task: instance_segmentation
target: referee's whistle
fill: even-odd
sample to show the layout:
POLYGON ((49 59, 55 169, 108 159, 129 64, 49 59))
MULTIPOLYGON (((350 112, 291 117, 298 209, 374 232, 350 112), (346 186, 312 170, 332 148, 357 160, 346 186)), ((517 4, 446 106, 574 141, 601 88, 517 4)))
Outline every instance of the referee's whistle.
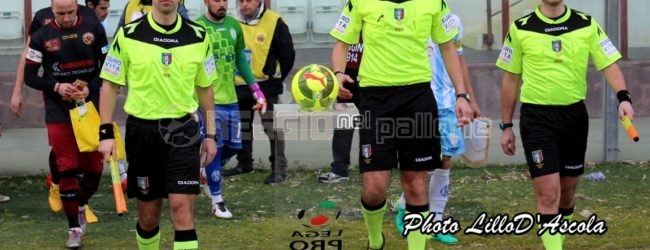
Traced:
POLYGON ((621 122, 622 122, 623 126, 627 133, 629 138, 635 142, 638 142, 639 140, 639 135, 632 122, 626 114, 621 122))

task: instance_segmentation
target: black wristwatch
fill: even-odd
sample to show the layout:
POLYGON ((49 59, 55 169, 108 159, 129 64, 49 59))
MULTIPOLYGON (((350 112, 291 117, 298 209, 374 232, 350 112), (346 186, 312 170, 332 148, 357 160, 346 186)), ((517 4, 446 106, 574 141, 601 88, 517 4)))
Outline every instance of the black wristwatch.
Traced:
POLYGON ((466 99, 467 102, 470 102, 471 99, 469 94, 467 93, 458 93, 456 96, 456 98, 462 98, 466 99))
POLYGON ((506 129, 507 128, 513 127, 514 126, 513 123, 506 123, 500 122, 499 125, 499 127, 502 131, 506 129))

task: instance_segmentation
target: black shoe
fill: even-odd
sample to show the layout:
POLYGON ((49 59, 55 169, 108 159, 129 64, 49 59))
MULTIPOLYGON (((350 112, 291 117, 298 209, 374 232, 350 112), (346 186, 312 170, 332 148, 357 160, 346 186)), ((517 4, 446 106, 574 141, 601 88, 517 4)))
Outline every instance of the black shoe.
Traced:
POLYGON ((287 174, 277 174, 273 172, 265 178, 264 183, 267 184, 275 184, 279 183, 283 181, 287 178, 287 174))
POLYGON ((232 176, 249 173, 253 171, 253 168, 248 168, 236 167, 232 168, 232 169, 222 172, 222 176, 229 177, 227 176, 232 176))
POLYGON ((383 234, 382 232, 382 243, 381 247, 377 249, 371 248, 369 246, 369 241, 368 244, 367 249, 370 250, 383 250, 384 248, 385 242, 386 240, 384 235, 383 234))

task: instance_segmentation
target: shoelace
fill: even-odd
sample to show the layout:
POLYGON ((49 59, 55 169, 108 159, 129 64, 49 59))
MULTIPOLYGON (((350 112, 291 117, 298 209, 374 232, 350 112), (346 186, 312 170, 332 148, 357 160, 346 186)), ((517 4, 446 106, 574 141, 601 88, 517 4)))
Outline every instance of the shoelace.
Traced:
POLYGON ((225 205, 226 204, 222 202, 217 204, 219 209, 221 212, 225 212, 226 210, 225 205))

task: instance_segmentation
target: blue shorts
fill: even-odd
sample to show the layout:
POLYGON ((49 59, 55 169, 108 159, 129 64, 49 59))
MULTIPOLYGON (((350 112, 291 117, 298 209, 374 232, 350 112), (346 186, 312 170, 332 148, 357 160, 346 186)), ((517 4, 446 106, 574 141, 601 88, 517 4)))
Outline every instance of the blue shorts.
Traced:
POLYGON ((464 138, 462 130, 458 125, 456 114, 454 109, 439 109, 438 111, 439 127, 441 138, 442 156, 455 156, 463 154, 465 150, 464 143, 464 138))
POLYGON ((234 149, 242 149, 242 141, 240 125, 241 120, 238 102, 233 104, 216 104, 215 107, 216 114, 217 136, 217 145, 220 147, 224 145, 234 149))
MULTIPOLYGON (((217 147, 221 147, 225 145, 231 148, 237 149, 241 149, 242 145, 240 125, 240 113, 238 103, 232 104, 215 104, 216 120, 217 131, 216 132, 216 139, 217 147)), ((206 133, 205 130, 205 125, 202 114, 199 109, 198 114, 201 133, 201 139, 204 139, 206 133)))

